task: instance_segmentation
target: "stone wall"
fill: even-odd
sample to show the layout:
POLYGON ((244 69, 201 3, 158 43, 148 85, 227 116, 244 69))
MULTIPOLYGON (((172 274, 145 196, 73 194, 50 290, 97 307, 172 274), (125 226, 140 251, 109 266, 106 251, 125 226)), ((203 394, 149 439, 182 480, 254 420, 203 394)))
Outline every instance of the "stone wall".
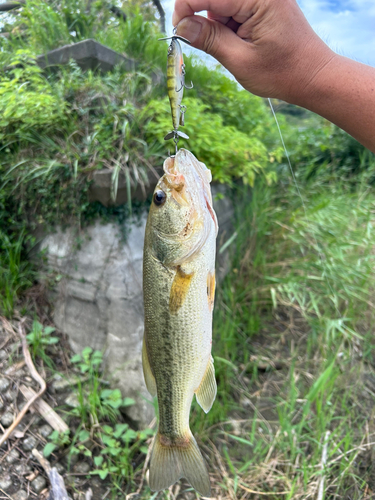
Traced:
MULTIPOLYGON (((97 222, 83 230, 77 239, 76 229, 71 228, 48 235, 41 241, 41 248, 46 250, 49 268, 62 275, 57 287, 54 300, 55 309, 54 318, 57 327, 69 336, 70 344, 75 352, 80 352, 85 346, 104 351, 106 377, 110 380, 112 386, 120 388, 124 396, 133 397, 137 404, 128 408, 128 416, 141 425, 147 425, 155 415, 151 399, 144 385, 141 361, 143 330, 142 267, 144 233, 147 214, 143 214, 139 224, 133 224, 125 243, 121 242, 119 236, 119 226, 97 222)), ((219 222, 218 248, 222 245, 233 233, 232 223, 233 207, 222 186, 213 187, 214 205, 219 222), (225 195, 221 200, 215 200, 215 195, 218 191, 225 195)), ((225 275, 228 267, 228 251, 218 257, 217 273, 219 280, 225 275)))

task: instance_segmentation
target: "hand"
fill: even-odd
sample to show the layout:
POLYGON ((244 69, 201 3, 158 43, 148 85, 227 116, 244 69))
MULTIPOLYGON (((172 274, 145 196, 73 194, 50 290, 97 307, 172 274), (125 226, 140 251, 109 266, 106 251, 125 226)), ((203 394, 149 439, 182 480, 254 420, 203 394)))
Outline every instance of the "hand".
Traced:
POLYGON ((172 23, 177 27, 177 34, 189 39, 193 46, 202 50, 213 56, 229 70, 244 88, 257 95, 264 97, 273 97, 298 104, 300 94, 306 92, 318 74, 336 55, 315 33, 305 18, 295 0, 176 0, 172 23), (208 19, 194 14, 208 9, 208 19))

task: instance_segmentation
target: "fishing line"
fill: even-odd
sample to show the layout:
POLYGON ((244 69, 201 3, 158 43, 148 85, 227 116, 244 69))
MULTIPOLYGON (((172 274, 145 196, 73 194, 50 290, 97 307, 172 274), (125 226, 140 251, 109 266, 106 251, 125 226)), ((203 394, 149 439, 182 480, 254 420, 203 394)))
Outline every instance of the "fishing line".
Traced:
MULTIPOLYGON (((305 202, 301 192, 299 188, 298 184, 291 162, 290 157, 285 144, 277 117, 270 98, 267 98, 274 118, 276 123, 282 144, 285 152, 289 167, 295 187, 302 204, 305 216, 307 219, 307 210, 305 202)), ((315 244, 323 269, 323 277, 324 277, 333 297, 334 297, 334 292, 329 279, 326 266, 325 257, 319 245, 315 235, 313 233, 313 237, 315 244)), ((342 315, 338 308, 336 303, 334 301, 334 306, 341 319, 342 315)))

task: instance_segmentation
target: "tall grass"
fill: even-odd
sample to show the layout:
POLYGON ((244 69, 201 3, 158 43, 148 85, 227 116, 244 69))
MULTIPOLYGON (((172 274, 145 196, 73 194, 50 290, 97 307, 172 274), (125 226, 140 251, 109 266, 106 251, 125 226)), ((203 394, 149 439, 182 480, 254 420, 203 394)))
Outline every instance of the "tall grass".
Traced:
POLYGON ((0 314, 7 317, 11 317, 17 302, 17 298, 21 291, 32 285, 34 274, 31 264, 25 260, 23 255, 24 247, 25 233, 21 232, 17 238, 12 240, 8 235, 0 231, 0 314))
POLYGON ((232 242, 233 269, 219 288, 215 307, 213 351, 218 382, 218 397, 210 413, 204 416, 197 406, 193 412, 194 428, 205 444, 218 482, 217 494, 230 499, 255 498, 258 492, 265 498, 317 498, 319 488, 323 488, 324 498, 362 498, 373 487, 370 445, 375 436, 372 424, 374 361, 374 306, 372 302, 375 237, 372 220, 375 206, 375 192, 367 182, 369 172, 354 187, 329 173, 307 182, 305 172, 300 169, 299 182, 306 206, 305 210, 294 188, 281 172, 277 186, 270 187, 258 182, 252 191, 243 191, 235 197, 238 211, 236 232, 238 236, 232 242), (325 449, 327 453, 326 464, 323 459, 325 449))

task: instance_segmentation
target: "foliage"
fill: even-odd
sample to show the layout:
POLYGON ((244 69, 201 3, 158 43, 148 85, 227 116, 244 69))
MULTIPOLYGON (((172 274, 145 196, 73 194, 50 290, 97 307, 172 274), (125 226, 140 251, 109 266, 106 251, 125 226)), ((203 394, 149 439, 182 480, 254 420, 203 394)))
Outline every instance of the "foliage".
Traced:
POLYGON ((79 367, 82 374, 87 374, 88 380, 84 385, 79 380, 78 387, 78 407, 72 412, 80 416, 81 421, 88 427, 92 422, 97 423, 104 419, 109 419, 114 423, 119 415, 119 409, 134 404, 133 398, 122 398, 121 393, 119 389, 104 389, 101 379, 100 367, 104 358, 100 351, 93 351, 90 347, 86 347, 81 354, 77 354, 72 357, 71 361, 79 367))
MULTIPOLYGON (((184 146, 192 150, 196 156, 212 170, 213 179, 222 182, 230 183, 233 178, 241 178, 245 184, 253 185, 256 174, 262 173, 269 182, 274 178, 273 172, 267 172, 268 161, 275 152, 268 154, 266 148, 258 137, 250 137, 231 126, 224 126, 220 115, 208 112, 209 107, 197 99, 188 98, 183 102, 187 105, 189 120, 189 133, 191 138, 187 144, 183 139, 184 146)), ((170 114, 168 100, 164 99, 163 101, 156 100, 149 102, 144 111, 144 115, 148 120, 145 126, 149 141, 159 142, 160 148, 164 143, 164 131, 170 129, 170 114)))
POLYGON ((304 175, 306 179, 319 178, 321 183, 324 180, 336 180, 337 176, 347 179, 352 185, 365 180, 374 183, 373 168, 375 161, 375 155, 368 150, 345 132, 331 123, 305 110, 306 117, 301 120, 281 120, 279 115, 281 130, 294 167, 298 175, 304 175))
POLYGON ((56 449, 62 446, 69 445, 71 441, 70 442, 69 433, 71 431, 63 432, 59 432, 55 430, 56 431, 53 431, 49 437, 49 442, 47 442, 43 449, 43 454, 45 457, 49 457, 56 449))
MULTIPOLYGON (((219 466, 226 469, 220 489, 223 496, 230 499, 240 498, 246 490, 258 491, 278 499, 282 490, 288 498, 316 496, 319 483, 323 447, 328 446, 327 463, 324 469, 327 494, 359 499, 371 478, 367 471, 372 459, 360 444, 371 419, 372 396, 362 398, 368 389, 368 379, 373 377, 374 345, 372 331, 375 317, 372 301, 375 234, 373 230, 374 190, 367 184, 372 172, 363 173, 354 186, 327 172, 306 181, 306 171, 299 165, 298 185, 304 201, 304 207, 288 172, 280 169, 277 186, 258 181, 251 192, 243 188, 235 194, 237 215, 236 232, 230 237, 233 254, 233 269, 219 288, 215 308, 213 349, 218 385, 218 397, 210 413, 204 417, 197 404, 193 410, 193 426, 201 438, 214 442, 223 458, 219 466)), ((371 439, 369 430, 366 439, 371 439)))
POLYGON ((145 443, 154 433, 151 429, 147 429, 137 432, 129 428, 129 424, 124 423, 117 424, 113 427, 105 424, 102 428, 101 439, 104 446, 99 455, 94 457, 94 463, 97 468, 91 474, 98 475, 101 479, 105 479, 109 473, 112 483, 120 490, 121 486, 125 479, 132 481, 134 474, 134 469, 132 465, 132 461, 139 452, 147 454, 148 449, 145 443))
MULTIPOLYGON (((25 239, 25 232, 21 230, 19 234, 12 237, 3 232, 0 226, 0 313, 7 317, 11 318, 19 293, 23 290, 32 285, 35 273, 31 265, 23 255, 23 246, 25 239)), ((1 197, 0 199, 0 215, 1 213, 1 197)), ((5 222, 11 222, 5 219, 5 222)))
POLYGON ((23 47, 29 47, 34 53, 39 54, 55 49, 61 46, 81 41, 88 38, 94 38, 100 41, 112 41, 116 44, 113 36, 106 37, 105 33, 121 32, 126 38, 126 51, 129 56, 138 57, 139 53, 139 43, 148 44, 147 35, 150 30, 157 31, 153 12, 149 9, 148 21, 145 21, 136 5, 125 4, 125 12, 128 18, 125 22, 120 18, 113 16, 111 9, 113 2, 106 0, 90 2, 83 0, 64 0, 60 2, 45 3, 38 0, 30 0, 22 9, 17 17, 11 12, 9 16, 7 29, 11 32, 11 43, 23 47), (135 18, 134 29, 132 23, 129 19, 135 18), (143 31, 144 38, 140 37, 140 31, 143 31), (130 40, 132 35, 135 40, 130 40), (131 51, 135 46, 135 52, 131 51))
POLYGON ((34 320, 32 325, 32 329, 30 333, 26 336, 28 343, 31 348, 31 352, 35 360, 38 357, 46 361, 49 366, 51 363, 45 351, 48 346, 55 344, 59 341, 58 337, 51 336, 52 333, 55 332, 56 328, 51 326, 44 326, 36 320, 34 320))
POLYGON ((61 116, 64 112, 65 104, 62 99, 55 95, 50 85, 42 75, 42 71, 31 58, 29 52, 17 50, 10 61, 10 65, 0 78, 0 142, 9 154, 12 143, 29 130, 37 131, 41 129, 48 130, 59 122, 61 116))

